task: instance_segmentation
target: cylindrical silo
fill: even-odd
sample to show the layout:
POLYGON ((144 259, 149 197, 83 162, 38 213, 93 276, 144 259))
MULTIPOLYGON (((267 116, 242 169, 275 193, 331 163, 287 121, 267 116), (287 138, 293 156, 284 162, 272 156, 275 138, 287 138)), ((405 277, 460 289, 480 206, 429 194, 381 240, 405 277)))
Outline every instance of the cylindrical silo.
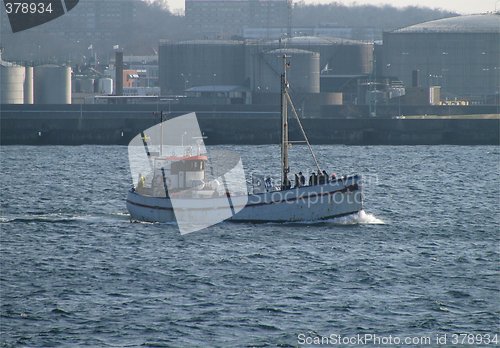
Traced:
POLYGON ((54 65, 42 65, 34 68, 34 100, 36 104, 71 104, 71 67, 66 67, 54 65))
POLYGON ((113 80, 110 78, 100 78, 98 81, 98 93, 106 95, 112 95, 113 93, 113 80))
POLYGON ((197 86, 218 85, 243 85, 245 78, 245 49, 243 41, 217 40, 197 40, 172 43, 165 43, 160 46, 159 68, 160 70, 160 82, 162 94, 181 93, 187 89, 197 86))
POLYGON ((24 104, 24 90, 25 68, 21 66, 13 65, 9 63, 2 63, 0 66, 0 93, 1 97, 0 100, 2 104, 24 104))
POLYGON ((72 93, 80 93, 81 91, 81 79, 79 78, 77 78, 72 80, 72 93))
POLYGON ((24 91, 24 104, 33 104, 34 102, 34 90, 33 81, 34 83, 33 76, 33 67, 26 67, 25 70, 24 91))
POLYGON ((288 79, 290 82, 292 92, 301 93, 320 93, 320 54, 316 52, 312 52, 298 49, 276 49, 253 56, 255 60, 253 66, 254 70, 253 75, 255 79, 253 84, 255 92, 262 93, 279 93, 281 88, 280 83, 280 78, 283 68, 283 62, 282 57, 285 53, 289 57, 290 65, 288 72, 288 79))
POLYGON ((80 92, 83 93, 93 93, 94 91, 94 79, 90 78, 85 78, 80 80, 80 92))
POLYGON ((359 41, 332 37, 321 37, 303 36, 271 41, 264 44, 270 47, 281 48, 283 47, 301 49, 320 53, 320 66, 324 74, 339 75, 367 74, 371 73, 372 69, 373 51, 373 45, 359 41))

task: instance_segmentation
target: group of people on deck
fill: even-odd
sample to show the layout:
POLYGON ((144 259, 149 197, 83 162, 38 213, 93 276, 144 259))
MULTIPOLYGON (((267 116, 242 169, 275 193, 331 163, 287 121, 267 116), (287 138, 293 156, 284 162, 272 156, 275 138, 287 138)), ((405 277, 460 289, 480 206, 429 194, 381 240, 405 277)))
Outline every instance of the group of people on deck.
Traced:
MULTIPOLYGON (((332 181, 336 180, 336 175, 333 173, 330 177, 328 174, 325 170, 322 170, 322 171, 318 169, 317 173, 313 170, 310 176, 309 177, 308 186, 320 185, 328 183, 332 181)), ((295 174, 295 188, 306 186, 306 179, 301 171, 297 174, 295 174)))

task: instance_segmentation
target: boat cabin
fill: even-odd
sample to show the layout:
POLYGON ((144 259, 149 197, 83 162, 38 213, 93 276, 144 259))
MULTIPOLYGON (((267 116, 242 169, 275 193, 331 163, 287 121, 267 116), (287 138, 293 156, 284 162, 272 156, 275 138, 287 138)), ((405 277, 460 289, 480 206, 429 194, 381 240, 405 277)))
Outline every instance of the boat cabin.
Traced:
POLYGON ((202 189, 205 182, 205 169, 208 158, 204 155, 198 155, 194 156, 176 156, 158 157, 154 159, 154 169, 152 183, 152 187, 156 197, 157 194, 165 195, 165 184, 167 187, 169 192, 179 191, 194 188, 202 189))

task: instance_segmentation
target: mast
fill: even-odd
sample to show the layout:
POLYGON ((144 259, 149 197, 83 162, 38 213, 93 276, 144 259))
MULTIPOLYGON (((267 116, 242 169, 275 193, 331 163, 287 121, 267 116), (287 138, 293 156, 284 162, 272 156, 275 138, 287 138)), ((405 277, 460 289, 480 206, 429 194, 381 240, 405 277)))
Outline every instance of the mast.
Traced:
POLYGON ((283 72, 281 76, 281 124, 282 122, 281 131, 281 160, 282 170, 281 185, 281 189, 285 189, 288 184, 288 174, 289 170, 288 155, 288 147, 289 143, 288 138, 288 117, 287 113, 288 109, 288 90, 287 69, 289 65, 286 54, 283 54, 283 72))

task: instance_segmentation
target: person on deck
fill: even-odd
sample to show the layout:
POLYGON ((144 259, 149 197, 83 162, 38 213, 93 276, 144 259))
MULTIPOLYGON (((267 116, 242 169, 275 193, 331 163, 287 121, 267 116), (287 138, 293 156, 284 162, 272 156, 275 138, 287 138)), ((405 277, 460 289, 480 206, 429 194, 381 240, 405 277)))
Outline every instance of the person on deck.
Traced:
POLYGON ((317 175, 314 170, 313 170, 311 175, 309 179, 309 185, 312 186, 317 185, 318 180, 317 175))
POLYGON ((141 174, 139 174, 139 177, 137 185, 136 190, 139 191, 143 190, 145 185, 145 177, 141 174))
POLYGON ((323 170, 322 172, 323 174, 324 179, 325 177, 325 183, 329 183, 330 179, 329 181, 329 176, 326 171, 327 170, 323 170))
POLYGON ((300 186, 305 186, 305 178, 303 174, 301 173, 303 172, 299 172, 299 180, 300 186))
POLYGON ((326 179, 321 171, 321 170, 318 169, 318 175, 317 173, 318 180, 318 184, 320 184, 321 185, 326 183, 326 179))
POLYGON ((299 188, 301 186, 300 182, 300 178, 298 174, 295 174, 294 176, 295 184, 295 188, 299 188))
POLYGON ((270 176, 269 176, 265 179, 265 183, 264 184, 267 192, 269 192, 271 190, 272 186, 272 180, 270 176))

